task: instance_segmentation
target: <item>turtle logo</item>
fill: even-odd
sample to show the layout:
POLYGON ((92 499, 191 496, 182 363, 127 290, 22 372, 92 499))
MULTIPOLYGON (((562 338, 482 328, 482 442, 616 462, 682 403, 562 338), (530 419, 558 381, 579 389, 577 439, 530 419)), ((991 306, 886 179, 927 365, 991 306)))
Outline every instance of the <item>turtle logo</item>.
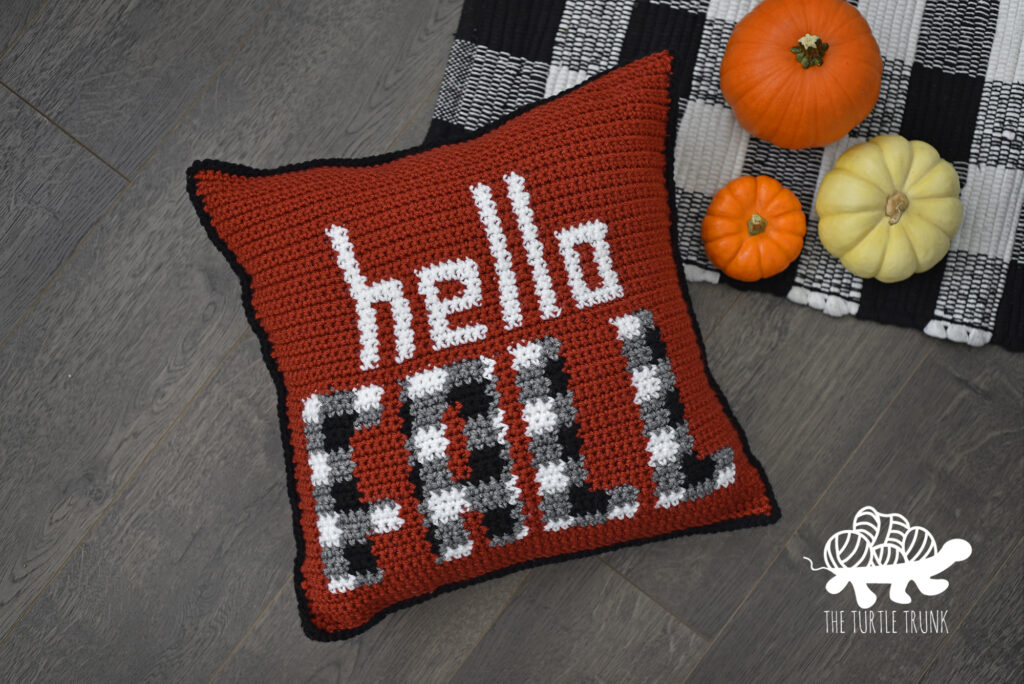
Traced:
POLYGON ((852 586, 860 609, 869 609, 875 604, 877 597, 868 585, 889 585, 889 599, 898 604, 910 604, 912 599, 906 590, 912 581, 922 595, 933 596, 943 593, 949 586, 948 580, 934 578, 957 562, 967 559, 972 553, 971 544, 963 539, 951 539, 938 548, 933 535, 925 528, 911 525, 905 517, 897 513, 884 514, 869 505, 860 509, 854 517, 852 529, 838 531, 828 539, 823 550, 824 566, 816 568, 810 558, 805 557, 813 571, 827 570, 833 574, 825 588, 832 595, 840 594, 848 584, 852 586))

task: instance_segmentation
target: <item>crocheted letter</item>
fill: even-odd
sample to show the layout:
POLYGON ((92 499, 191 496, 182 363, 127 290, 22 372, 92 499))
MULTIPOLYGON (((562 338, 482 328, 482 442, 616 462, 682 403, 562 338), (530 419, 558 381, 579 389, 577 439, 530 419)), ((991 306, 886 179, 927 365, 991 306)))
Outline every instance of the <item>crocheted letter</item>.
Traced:
POLYGON ((415 350, 410 305, 404 295, 401 282, 396 279, 383 280, 369 285, 362 274, 346 229, 341 226, 333 225, 326 232, 337 255, 337 263, 343 272, 351 297, 355 301, 361 348, 360 356, 361 370, 369 370, 378 367, 380 361, 378 331, 373 305, 379 303, 390 303, 394 324, 396 354, 395 361, 399 363, 412 357, 415 350))
POLYGON ((679 394, 676 377, 668 358, 666 348, 650 311, 642 309, 634 313, 611 319, 610 323, 615 326, 635 392, 634 400, 643 421, 643 430, 656 485, 657 507, 668 508, 709 495, 716 489, 727 487, 735 481, 736 472, 733 449, 726 447, 719 449, 708 458, 699 460, 693 448, 694 442, 679 394))
POLYGON ((609 519, 632 518, 638 509, 638 491, 634 486, 625 485, 606 490, 592 488, 587 482, 588 474, 581 451, 582 443, 578 435, 577 414, 560 350, 560 342, 553 336, 511 348, 523 419, 540 495, 545 531, 556 531, 570 527, 602 524, 609 519))
POLYGON ((556 236, 568 276, 570 285, 577 307, 581 309, 609 302, 622 297, 624 293, 612 263, 610 247, 606 239, 607 225, 600 221, 591 221, 586 223, 558 231, 556 236), (585 244, 591 248, 598 274, 602 282, 599 287, 591 287, 585 277, 577 247, 585 244))
POLYGON ((486 336, 487 328, 485 324, 475 324, 453 328, 449 327, 448 316, 454 313, 466 311, 481 304, 482 298, 481 280, 476 262, 470 259, 459 259, 436 264, 419 269, 417 273, 419 280, 418 290, 424 299, 427 310, 431 336, 436 350, 483 340, 486 336), (437 282, 454 281, 462 285, 462 294, 442 300, 437 282))
POLYGON ((516 485, 503 411, 499 407, 499 398, 493 360, 481 357, 419 372, 401 381, 401 416, 412 468, 412 480, 436 563, 442 563, 467 556, 472 552, 473 543, 463 517, 469 511, 481 512, 486 535, 492 546, 501 546, 527 536, 520 490, 516 485), (451 466, 444 418, 449 407, 457 407, 463 421, 470 473, 468 479, 456 481, 451 466))
POLYGON ((354 474, 356 466, 350 441, 356 431, 379 425, 383 412, 381 387, 371 385, 354 390, 323 395, 313 394, 304 401, 302 414, 315 502, 322 559, 330 593, 340 593, 383 581, 383 571, 378 566, 369 536, 397 531, 405 523, 399 516, 400 506, 392 499, 383 499, 367 504, 361 503, 359 484, 354 474))

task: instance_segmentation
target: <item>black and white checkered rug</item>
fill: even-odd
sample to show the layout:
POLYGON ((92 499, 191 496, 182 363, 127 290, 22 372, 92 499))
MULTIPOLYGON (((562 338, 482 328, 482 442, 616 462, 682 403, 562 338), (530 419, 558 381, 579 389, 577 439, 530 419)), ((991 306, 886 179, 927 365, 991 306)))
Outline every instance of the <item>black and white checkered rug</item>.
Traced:
POLYGON ((680 118, 675 167, 678 245, 689 281, 728 282, 736 287, 770 292, 837 316, 844 315, 923 329, 927 334, 973 345, 995 343, 1014 350, 1024 350, 1024 4, 1021 0, 860 0, 855 3, 868 21, 881 48, 884 64, 881 96, 872 114, 845 138, 825 148, 785 150, 750 136, 737 124, 720 91, 717 69, 734 24, 757 4, 758 0, 466 0, 436 105, 428 143, 454 139, 534 101, 554 95, 602 71, 664 48, 674 51, 681 80, 680 118), (823 249, 816 236, 815 189, 840 154, 854 144, 886 132, 929 142, 956 167, 961 179, 965 219, 946 259, 932 270, 895 285, 856 278, 823 249), (808 215, 808 236, 801 257, 781 275, 751 285, 724 278, 706 259, 700 239, 700 222, 714 192, 731 178, 746 174, 772 174, 798 195, 808 215))

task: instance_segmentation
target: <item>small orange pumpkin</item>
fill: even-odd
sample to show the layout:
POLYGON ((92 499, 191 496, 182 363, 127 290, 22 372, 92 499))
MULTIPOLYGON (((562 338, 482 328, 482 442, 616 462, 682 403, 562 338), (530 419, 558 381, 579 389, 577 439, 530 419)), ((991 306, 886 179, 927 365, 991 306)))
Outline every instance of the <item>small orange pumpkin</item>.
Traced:
POLYGON ((721 64, 720 77, 722 92, 740 124, 753 135, 780 147, 794 149, 823 146, 842 138, 870 113, 879 96, 882 68, 880 51, 867 22, 855 8, 843 0, 765 0, 738 22, 727 44, 721 64))
POLYGON ((801 252, 806 231, 806 220, 798 198, 774 178, 762 175, 757 177, 745 176, 734 179, 716 193, 702 222, 702 237, 706 253, 710 261, 726 275, 734 279, 749 282, 772 276, 782 272, 801 252))

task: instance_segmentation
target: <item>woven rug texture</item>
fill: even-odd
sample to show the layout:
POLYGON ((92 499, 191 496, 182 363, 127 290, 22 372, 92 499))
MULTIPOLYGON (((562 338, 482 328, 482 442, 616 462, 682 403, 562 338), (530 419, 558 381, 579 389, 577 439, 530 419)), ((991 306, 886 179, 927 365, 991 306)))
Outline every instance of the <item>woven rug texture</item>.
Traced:
POLYGON ((674 52, 680 80, 680 118, 675 161, 676 243, 689 281, 726 282, 738 288, 770 292, 835 316, 849 316, 921 329, 930 335, 976 346, 992 343, 1024 351, 1024 2, 1017 0, 862 0, 852 2, 869 22, 884 57, 881 93, 873 112, 846 137, 827 147, 788 151, 751 136, 738 125, 721 93, 718 75, 720 59, 735 24, 758 3, 754 0, 466 0, 426 142, 452 141, 529 103, 554 95, 598 73, 664 48, 674 52), (899 283, 886 284, 853 276, 818 242, 814 192, 839 155, 851 146, 886 132, 930 142, 958 170, 966 218, 945 259, 937 267, 899 283), (737 175, 772 175, 797 194, 808 217, 808 233, 802 255, 783 274, 755 283, 740 283, 723 276, 706 259, 700 237, 700 223, 714 193, 737 175))

